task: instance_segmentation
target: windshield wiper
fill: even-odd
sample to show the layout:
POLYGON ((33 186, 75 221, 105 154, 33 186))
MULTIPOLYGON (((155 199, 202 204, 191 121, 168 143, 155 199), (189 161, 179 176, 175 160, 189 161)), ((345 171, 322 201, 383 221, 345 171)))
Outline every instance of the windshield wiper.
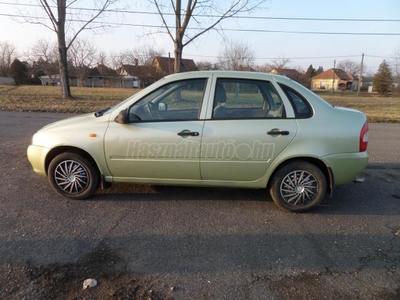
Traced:
POLYGON ((104 113, 110 109, 110 107, 107 107, 107 108, 100 110, 94 113, 95 117, 98 117, 103 116, 104 113))

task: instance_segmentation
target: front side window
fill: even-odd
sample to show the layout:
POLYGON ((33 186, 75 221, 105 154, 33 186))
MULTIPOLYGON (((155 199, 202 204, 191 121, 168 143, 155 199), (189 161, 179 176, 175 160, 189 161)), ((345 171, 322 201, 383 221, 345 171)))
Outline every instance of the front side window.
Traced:
POLYGON ((213 119, 241 119, 274 118, 282 118, 284 113, 282 100, 271 82, 267 81, 240 79, 218 79, 217 82, 214 95, 213 119))
POLYGON ((197 79, 183 80, 169 83, 157 89, 144 97, 129 108, 129 118, 131 122, 144 121, 189 120, 197 120, 199 117, 201 107, 204 95, 207 79, 203 78, 197 79))

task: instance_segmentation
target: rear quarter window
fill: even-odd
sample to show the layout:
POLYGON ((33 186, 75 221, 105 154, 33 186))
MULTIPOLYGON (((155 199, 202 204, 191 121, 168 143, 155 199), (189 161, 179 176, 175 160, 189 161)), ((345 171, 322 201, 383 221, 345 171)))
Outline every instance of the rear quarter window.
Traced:
POLYGON ((291 103, 293 107, 295 113, 295 117, 299 119, 309 118, 313 116, 313 111, 310 104, 309 103, 304 96, 299 93, 290 87, 283 84, 279 84, 279 87, 280 86, 291 103))

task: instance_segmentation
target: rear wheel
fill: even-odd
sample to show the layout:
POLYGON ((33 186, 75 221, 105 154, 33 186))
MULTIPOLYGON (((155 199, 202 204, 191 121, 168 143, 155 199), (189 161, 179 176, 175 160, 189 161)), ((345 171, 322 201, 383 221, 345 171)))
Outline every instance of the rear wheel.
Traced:
POLYGON ((284 209, 295 212, 299 212, 308 210, 320 204, 325 197, 327 188, 327 181, 322 171, 316 165, 303 161, 294 161, 283 166, 277 171, 272 179, 270 186, 270 193, 273 200, 278 206, 284 209))
POLYGON ((78 200, 85 199, 91 196, 99 186, 99 177, 98 173, 92 164, 84 157, 76 153, 65 152, 55 157, 51 162, 48 169, 48 179, 53 189, 60 195, 71 199, 78 200))

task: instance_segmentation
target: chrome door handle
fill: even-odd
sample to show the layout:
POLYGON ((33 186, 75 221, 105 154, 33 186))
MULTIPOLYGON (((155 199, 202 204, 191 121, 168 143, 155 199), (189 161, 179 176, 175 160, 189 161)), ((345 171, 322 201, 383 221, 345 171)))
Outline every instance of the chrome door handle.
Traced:
POLYGON ((187 136, 199 136, 199 132, 193 132, 189 130, 184 130, 182 131, 177 133, 178 136, 186 137, 187 136))
POLYGON ((268 135, 289 135, 289 131, 277 129, 278 128, 275 128, 267 132, 268 135))

